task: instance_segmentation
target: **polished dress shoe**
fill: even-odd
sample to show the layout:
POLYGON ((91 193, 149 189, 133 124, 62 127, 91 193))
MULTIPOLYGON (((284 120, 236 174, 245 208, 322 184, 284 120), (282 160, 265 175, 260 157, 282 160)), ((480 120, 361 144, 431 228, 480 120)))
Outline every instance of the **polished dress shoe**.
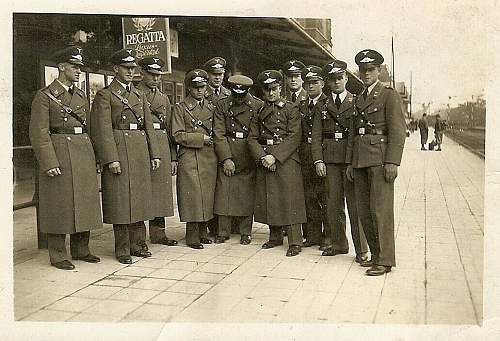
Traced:
POLYGON ((75 267, 71 262, 67 260, 64 260, 59 262, 53 263, 51 263, 51 265, 59 269, 66 270, 71 270, 75 269, 75 267))
POLYGON ((295 245, 290 245, 286 253, 286 256, 289 257, 295 256, 298 255, 301 251, 301 246, 295 245))
POLYGON ((145 258, 151 257, 152 256, 151 252, 141 249, 136 251, 135 251, 130 254, 133 256, 145 258))
POLYGON ((268 249, 273 248, 280 245, 283 245, 283 242, 271 241, 266 241, 262 246, 263 249, 268 249))
POLYGON ((245 245, 249 245, 251 242, 251 237, 248 235, 241 235, 240 240, 240 244, 245 245))
POLYGON ((226 238, 223 236, 216 236, 214 240, 214 243, 218 244, 223 243, 225 242, 226 238))
POLYGON ((204 248, 203 244, 199 243, 195 243, 191 244, 187 244, 188 247, 195 249, 204 249, 204 248))
POLYGON ((163 238, 156 240, 151 240, 151 243, 154 244, 158 244, 170 246, 174 246, 178 245, 178 242, 176 240, 170 239, 166 237, 163 237, 163 238))
POLYGON ((371 268, 366 271, 366 275, 371 276, 380 276, 391 271, 391 266, 378 265, 374 264, 371 268))
POLYGON ((309 247, 319 245, 319 243, 311 241, 306 240, 303 244, 303 247, 309 247))
POLYGON ((360 266, 365 267, 371 267, 373 264, 373 262, 368 258, 367 253, 360 253, 356 255, 355 262, 360 264, 360 266))
POLYGON ((340 254, 347 254, 348 252, 348 250, 336 250, 331 247, 327 247, 322 253, 322 256, 334 256, 340 254))
POLYGON ((213 241, 211 239, 207 238, 200 238, 200 242, 203 244, 212 244, 213 241))
POLYGON ((126 256, 121 256, 117 258, 118 261, 123 264, 132 264, 132 260, 131 256, 125 255, 126 256))
POLYGON ((73 257, 73 260, 81 260, 90 263, 96 263, 100 262, 100 258, 91 254, 87 254, 89 255, 83 256, 73 257))

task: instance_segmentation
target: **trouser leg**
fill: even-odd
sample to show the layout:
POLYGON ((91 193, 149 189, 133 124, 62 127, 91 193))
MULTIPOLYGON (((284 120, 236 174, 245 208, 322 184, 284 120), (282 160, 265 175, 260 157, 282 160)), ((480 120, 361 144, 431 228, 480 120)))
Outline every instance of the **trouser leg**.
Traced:
POLYGON ((47 233, 47 237, 49 256, 51 264, 54 264, 68 259, 68 257, 65 245, 66 235, 64 234, 57 234, 47 233))
POLYGON ((361 226, 357 208, 356 200, 356 196, 354 186, 354 182, 349 181, 344 174, 344 186, 347 204, 347 207, 350 221, 351 235, 353 242, 356 254, 365 253, 368 251, 368 247, 365 235, 361 226))
POLYGON ((165 221, 164 217, 157 217, 154 219, 149 221, 149 229, 150 239, 151 243, 158 242, 166 237, 165 230, 165 221))
POLYGON ((230 237, 231 227, 233 223, 234 217, 230 216, 225 216, 219 215, 218 218, 218 236, 225 237, 230 237))
POLYGON ((377 237, 377 233, 374 231, 375 227, 372 218, 371 205, 370 207, 371 197, 371 179, 369 168, 354 168, 354 184, 357 206, 357 210, 364 233, 372 256, 372 259, 376 264, 379 253, 379 249, 377 237))
POLYGON ((328 215, 327 240, 331 242, 331 247, 336 250, 348 250, 348 242, 345 231, 346 229, 345 200, 343 177, 346 167, 332 164, 327 166, 327 180, 328 186, 327 205, 328 215))
POLYGON ((206 233, 206 228, 204 224, 205 223, 193 222, 187 222, 186 225, 186 243, 187 245, 198 244, 200 243, 200 229, 203 225, 204 228, 206 233))
POLYGON ((295 245, 296 246, 302 246, 302 237, 301 233, 300 224, 294 224, 290 225, 286 225, 288 242, 289 246, 295 245))
POLYGON ((278 243, 278 244, 283 242, 283 230, 282 226, 269 225, 270 232, 269 241, 278 243))
POLYGON ((216 236, 218 233, 218 220, 217 216, 214 216, 213 218, 208 221, 207 226, 205 226, 205 232, 207 228, 208 226, 209 233, 214 236, 216 236))
POLYGON ((72 258, 84 257, 90 254, 89 245, 90 231, 86 231, 84 232, 77 232, 70 235, 70 250, 72 258))
POLYGON ((114 224, 113 227, 115 243, 115 256, 118 258, 124 256, 130 256, 130 244, 128 224, 114 224))
POLYGON ((240 233, 240 235, 251 235, 252 231, 253 216, 249 215, 251 216, 245 216, 237 217, 237 221, 240 233))
POLYGON ((396 266, 395 255, 394 220, 394 183, 385 182, 384 170, 382 166, 378 167, 370 167, 371 177, 371 186, 372 190, 370 194, 370 202, 373 225, 379 252, 376 263, 380 265, 391 266, 396 266))
POLYGON ((142 250, 143 246, 145 243, 145 231, 146 229, 145 224, 142 220, 138 222, 132 223, 128 225, 129 237, 130 252, 132 253, 137 251, 142 250))

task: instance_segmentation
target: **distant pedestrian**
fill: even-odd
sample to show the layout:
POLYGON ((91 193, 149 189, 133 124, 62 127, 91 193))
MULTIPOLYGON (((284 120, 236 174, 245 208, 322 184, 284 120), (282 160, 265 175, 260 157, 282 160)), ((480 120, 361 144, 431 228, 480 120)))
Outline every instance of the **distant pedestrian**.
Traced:
POLYGON ((441 146, 443 137, 443 133, 446 129, 446 125, 444 121, 442 121, 439 114, 437 114, 435 118, 434 134, 435 134, 436 143, 438 147, 435 151, 441 151, 441 146))
POLYGON ((420 131, 421 145, 421 150, 426 150, 425 145, 427 143, 428 137, 428 125, 427 116, 425 112, 422 117, 418 122, 418 127, 420 131))

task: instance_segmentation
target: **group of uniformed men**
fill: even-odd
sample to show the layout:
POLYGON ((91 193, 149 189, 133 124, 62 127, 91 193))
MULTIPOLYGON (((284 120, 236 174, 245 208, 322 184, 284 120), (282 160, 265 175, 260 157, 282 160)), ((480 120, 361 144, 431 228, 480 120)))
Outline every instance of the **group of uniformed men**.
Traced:
POLYGON ((249 92, 255 82, 244 74, 228 77, 229 90, 223 86, 226 62, 221 56, 206 61, 203 69, 194 69, 185 75, 186 99, 172 107, 167 96, 158 89, 166 64, 161 58, 147 57, 137 62, 132 49, 119 50, 110 57, 115 74, 113 81, 97 93, 90 111, 83 91, 75 87, 83 65, 82 49, 73 45, 53 55, 59 71, 59 77, 48 86, 38 91, 32 105, 30 136, 39 165, 39 222, 41 231, 47 233, 50 264, 61 269, 74 269, 65 250, 65 235, 70 234, 71 259, 92 262, 101 261, 89 251, 89 230, 113 223, 116 259, 121 263, 130 264, 133 256, 151 257, 146 242, 146 227, 144 221, 149 220, 151 243, 173 246, 178 242, 166 237, 164 217, 173 216, 172 176, 177 175, 177 198, 180 220, 186 223, 186 244, 193 249, 203 249, 205 244, 226 242, 232 232, 239 232, 241 245, 251 244, 252 221, 269 224, 269 240, 261 246, 266 249, 282 245, 285 233, 289 244, 286 256, 297 256, 303 247, 319 246, 324 257, 348 253, 345 206, 346 200, 357 263, 368 268, 367 275, 384 275, 395 265, 394 234, 394 182, 401 159, 405 137, 405 124, 398 94, 378 81, 383 57, 375 50, 362 50, 355 57, 365 89, 360 96, 347 92, 347 63, 337 60, 320 67, 291 60, 282 66, 287 92, 282 94, 283 76, 277 69, 260 72, 256 80, 262 91, 262 101, 249 92), (136 87, 132 82, 137 63, 141 66, 142 80, 136 87), (96 172, 102 172, 102 217, 96 172))

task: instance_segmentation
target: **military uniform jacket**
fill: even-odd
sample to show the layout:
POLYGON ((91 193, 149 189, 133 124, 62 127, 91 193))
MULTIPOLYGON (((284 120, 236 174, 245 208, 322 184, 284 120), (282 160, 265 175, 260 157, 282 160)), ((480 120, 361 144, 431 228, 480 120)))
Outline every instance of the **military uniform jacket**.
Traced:
POLYGON ((315 107, 314 122, 312 132, 312 142, 311 146, 313 162, 321 160, 326 163, 346 164, 346 155, 348 140, 348 134, 354 112, 354 103, 355 97, 348 91, 346 96, 339 109, 335 104, 332 95, 326 96, 320 99, 315 107))
POLYGON ((205 99, 209 102, 215 105, 219 100, 227 98, 231 95, 231 91, 223 86, 221 84, 219 95, 216 95, 213 88, 209 85, 208 84, 205 94, 205 99))
POLYGON ((297 150, 300 144, 301 130, 301 118, 298 107, 280 98, 275 104, 265 104, 252 121, 248 141, 250 152, 253 158, 260 164, 260 159, 266 155, 271 154, 276 158, 276 171, 272 172, 262 166, 257 167, 255 208, 254 212, 255 221, 272 225, 288 225, 306 222, 303 186, 299 155, 297 150))
POLYGON ((154 217, 151 201, 151 166, 150 159, 161 157, 153 126, 152 118, 145 94, 132 85, 129 94, 115 78, 109 86, 97 92, 92 108, 91 119, 91 134, 95 142, 98 157, 103 165, 102 180, 102 194, 103 218, 105 223, 120 224, 127 224, 150 219, 154 217), (121 166, 121 174, 115 176, 106 165, 114 161, 119 161, 121 166))
POLYGON ((144 92, 151 112, 154 131, 154 136, 157 140, 158 145, 161 158, 163 161, 161 167, 156 170, 151 170, 152 194, 152 203, 156 217, 160 217, 173 216, 173 201, 172 184, 171 165, 170 161, 177 161, 177 151, 171 135, 171 105, 167 95, 163 94, 158 88, 154 92, 145 84, 141 82, 138 86, 138 89, 144 92))
POLYGON ((213 218, 214 195, 217 172, 217 157, 213 146, 204 145, 204 135, 212 135, 213 112, 215 108, 213 104, 205 100, 202 107, 193 97, 187 96, 185 100, 175 106, 172 115, 172 135, 175 141, 179 145, 178 156, 177 195, 180 220, 186 222, 204 222, 213 218))
POLYGON ((251 121, 263 105, 263 101, 247 93, 242 104, 236 104, 232 96, 221 100, 217 104, 214 116, 215 149, 220 164, 218 171, 215 198, 214 212, 219 215, 236 216, 248 216, 253 214, 255 190, 255 173, 256 163, 250 154, 247 142, 251 121), (229 177, 224 174, 222 164, 225 159, 232 159, 235 165, 235 174, 229 177))
MULTIPOLYGON (((312 134, 313 128, 314 118, 316 115, 314 108, 327 97, 322 93, 319 98, 316 104, 313 108, 309 108, 309 104, 310 98, 306 97, 307 98, 299 103, 299 109, 301 113, 302 121, 302 132, 301 143, 299 149, 299 154, 301 162, 304 168, 313 168, 312 148, 312 134)), ((312 175, 314 176, 315 170, 312 175)))
POLYGON ((81 123, 67 112, 57 103, 46 95, 50 94, 63 104, 69 107, 82 121, 86 119, 89 109, 87 100, 84 93, 76 87, 73 96, 56 80, 47 87, 38 91, 32 103, 29 133, 34 153, 38 162, 39 174, 39 227, 42 232, 61 234, 80 232, 102 227, 100 201, 97 182, 96 165, 94 151, 89 137, 81 123), (56 167, 60 168, 62 174, 52 177, 46 176, 46 171, 56 167), (82 132, 74 135, 76 126, 76 132, 82 132))
POLYGON ((348 147, 346 157, 346 162, 351 163, 354 168, 361 168, 381 165, 388 163, 399 165, 401 161, 406 134, 406 127, 401 105, 401 99, 395 90, 378 82, 364 101, 363 95, 357 96, 355 104, 355 114, 353 118, 348 140, 348 147), (364 130, 365 134, 360 134, 364 130))

